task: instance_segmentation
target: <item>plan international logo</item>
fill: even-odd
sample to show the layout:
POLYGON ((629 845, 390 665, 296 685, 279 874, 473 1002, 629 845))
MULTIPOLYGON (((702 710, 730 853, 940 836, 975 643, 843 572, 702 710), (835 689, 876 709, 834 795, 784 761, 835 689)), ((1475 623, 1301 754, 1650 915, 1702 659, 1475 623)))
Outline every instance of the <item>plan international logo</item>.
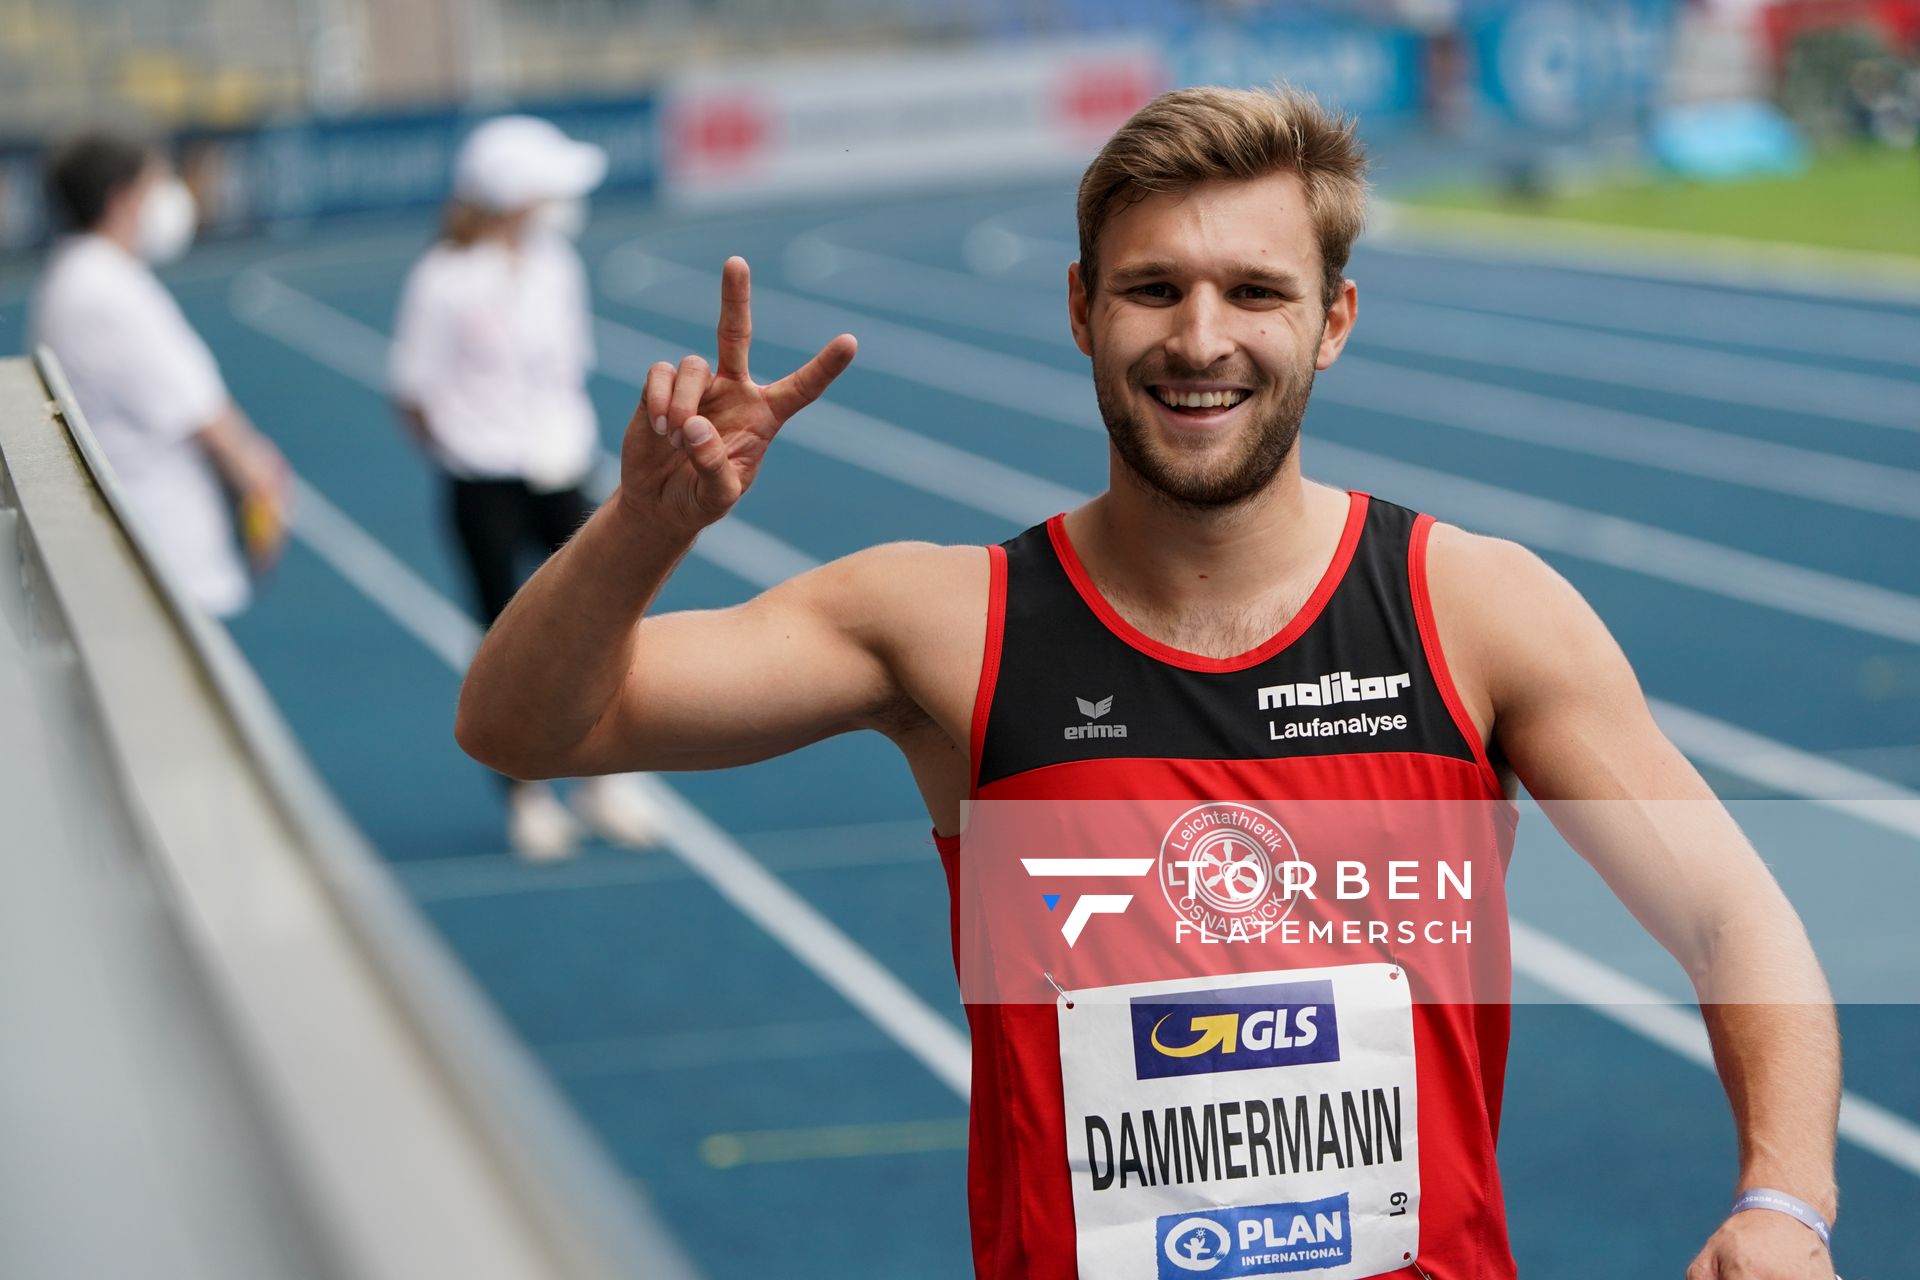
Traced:
POLYGON ((1196 1276, 1225 1278, 1330 1269, 1353 1261, 1348 1195, 1344 1193, 1318 1200, 1208 1210, 1197 1213, 1164 1215, 1156 1220, 1156 1238, 1159 1280, 1188 1280, 1196 1276))

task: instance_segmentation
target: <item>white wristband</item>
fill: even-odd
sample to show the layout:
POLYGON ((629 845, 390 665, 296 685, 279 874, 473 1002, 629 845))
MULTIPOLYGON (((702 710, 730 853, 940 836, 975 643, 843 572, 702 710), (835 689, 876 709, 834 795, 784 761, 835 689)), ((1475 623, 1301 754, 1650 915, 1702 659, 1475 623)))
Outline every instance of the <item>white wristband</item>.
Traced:
POLYGON ((1752 1188, 1741 1192, 1736 1199, 1730 1211, 1730 1215, 1757 1209, 1771 1210, 1792 1217, 1814 1231, 1824 1245, 1831 1247, 1831 1228, 1822 1215, 1809 1204, 1787 1193, 1767 1188, 1752 1188))

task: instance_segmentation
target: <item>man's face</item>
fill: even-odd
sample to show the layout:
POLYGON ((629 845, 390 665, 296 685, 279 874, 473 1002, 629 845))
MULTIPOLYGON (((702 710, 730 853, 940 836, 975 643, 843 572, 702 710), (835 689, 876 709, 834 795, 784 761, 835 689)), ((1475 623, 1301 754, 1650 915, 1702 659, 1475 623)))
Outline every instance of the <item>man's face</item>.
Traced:
POLYGON ((1293 451, 1315 372, 1334 363, 1351 329, 1357 300, 1349 282, 1330 312, 1322 306, 1320 256, 1298 175, 1281 173, 1252 181, 1204 183, 1180 195, 1152 195, 1116 210, 1099 234, 1098 278, 1090 293, 1077 265, 1070 272, 1070 312, 1077 343, 1092 360, 1098 403, 1115 449, 1127 466, 1158 492, 1187 507, 1217 507, 1235 504, 1263 490, 1293 451))

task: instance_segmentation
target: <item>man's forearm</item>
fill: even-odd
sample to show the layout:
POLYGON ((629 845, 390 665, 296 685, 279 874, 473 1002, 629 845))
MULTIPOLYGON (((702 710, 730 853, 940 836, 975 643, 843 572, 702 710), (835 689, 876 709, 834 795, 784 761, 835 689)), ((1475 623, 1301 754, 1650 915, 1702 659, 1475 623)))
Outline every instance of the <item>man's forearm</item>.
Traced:
POLYGON ((478 760, 513 776, 564 776, 575 751, 619 692, 633 660, 639 620, 693 540, 692 535, 666 530, 621 504, 617 491, 520 591, 483 640, 462 687, 455 734, 461 746, 478 760))
MULTIPOLYGON (((1715 969, 1742 973, 1736 984, 1750 993, 1738 1003, 1703 1002, 1702 1011, 1713 1047, 1716 1066, 1732 1106, 1739 1141, 1739 1186, 1782 1190, 1812 1204, 1832 1223, 1837 1209, 1833 1166, 1835 1130, 1841 1087, 1840 1048, 1835 1014, 1810 948, 1794 919, 1784 936, 1776 930, 1747 929, 1717 950, 1715 969)), ((1708 981, 1706 989, 1730 985, 1708 981)))

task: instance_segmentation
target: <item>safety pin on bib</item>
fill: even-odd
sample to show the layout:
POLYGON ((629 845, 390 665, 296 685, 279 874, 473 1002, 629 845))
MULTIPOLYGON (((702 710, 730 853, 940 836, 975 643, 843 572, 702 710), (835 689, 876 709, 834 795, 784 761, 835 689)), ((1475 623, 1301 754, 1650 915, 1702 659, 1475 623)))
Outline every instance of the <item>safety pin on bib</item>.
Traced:
POLYGON ((1065 1008, 1070 1009, 1074 1008, 1074 1002, 1070 994, 1053 976, 1050 972, 1043 970, 1043 976, 1065 1002, 1065 1008))

